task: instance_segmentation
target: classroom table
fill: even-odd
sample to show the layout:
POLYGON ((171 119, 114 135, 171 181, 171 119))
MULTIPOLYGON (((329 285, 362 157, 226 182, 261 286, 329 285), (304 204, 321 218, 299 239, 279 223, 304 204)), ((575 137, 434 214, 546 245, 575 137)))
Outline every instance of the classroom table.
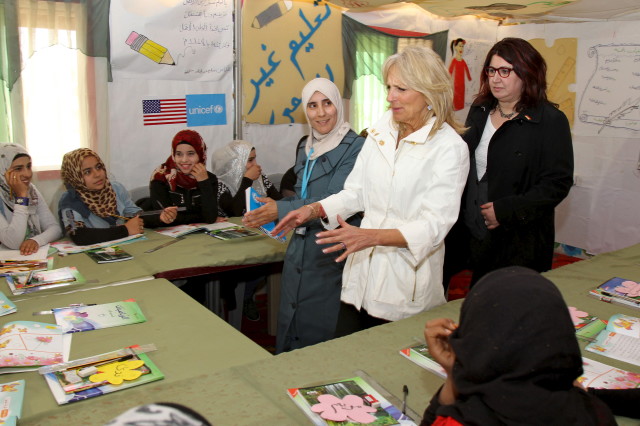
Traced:
MULTIPOLYGON (((224 241, 200 232, 188 234, 185 238, 151 253, 145 252, 167 242, 174 242, 174 238, 163 235, 150 229, 146 229, 144 235, 147 239, 121 245, 123 249, 133 256, 132 260, 118 262, 98 264, 83 252, 62 256, 55 254, 53 268, 75 266, 86 279, 88 283, 82 284, 83 288, 99 287, 116 283, 125 283, 160 278, 172 280, 208 274, 216 274, 239 268, 259 267, 267 277, 269 301, 269 332, 275 334, 277 308, 279 303, 279 292, 280 274, 287 244, 263 235, 224 241)), ((25 300, 38 295, 63 293, 75 286, 71 285, 11 297, 12 300, 25 300)), ((230 218, 230 224, 241 224, 241 218, 230 218)), ((4 293, 10 296, 10 291, 5 286, 4 293)))
MULTIPOLYGON (((287 388, 324 383, 356 376, 361 369, 394 396, 401 396, 403 384, 409 387, 408 407, 414 412, 422 414, 432 396, 443 382, 440 378, 401 356, 398 351, 421 340, 426 320, 439 317, 458 318, 462 300, 457 300, 407 319, 383 325, 348 336, 269 358, 174 382, 169 386, 160 382, 147 385, 109 396, 97 398, 90 410, 83 409, 82 402, 51 417, 46 414, 30 419, 28 424, 52 425, 94 423, 104 422, 115 415, 114 406, 123 411, 127 408, 148 402, 170 401, 184 404, 199 412, 216 425, 291 425, 310 424, 305 415, 286 395, 287 388)), ((561 290, 569 306, 574 306, 605 319, 615 313, 624 313, 637 317, 640 311, 622 306, 608 304, 586 296, 587 291, 614 276, 640 281, 640 244, 619 251, 604 254, 545 273, 561 290)), ((631 371, 640 372, 640 367, 585 351, 588 358, 631 371)), ((619 425, 637 425, 639 421, 618 417, 619 425)))
MULTIPOLYGON (((164 374, 163 385, 169 388, 185 379, 246 363, 271 358, 271 354, 234 329, 228 324, 188 296, 167 280, 155 279, 137 283, 91 288, 32 298, 16 303, 19 312, 3 317, 3 322, 26 320, 55 323, 53 315, 32 316, 32 312, 58 307, 67 306, 72 303, 107 303, 132 298, 137 301, 147 321, 142 323, 77 333, 72 334, 70 359, 77 359, 112 351, 136 344, 155 344, 157 350, 147 354, 164 374)), ((45 423, 52 424, 75 404, 60 406, 56 404, 44 379, 39 373, 35 371, 2 375, 0 379, 3 383, 19 379, 26 379, 26 390, 21 425, 31 424, 33 418, 46 418, 45 423)), ((110 397, 106 395, 82 402, 83 413, 91 413, 98 399, 110 397)), ((99 424, 101 420, 83 422, 71 420, 66 424, 99 424)))

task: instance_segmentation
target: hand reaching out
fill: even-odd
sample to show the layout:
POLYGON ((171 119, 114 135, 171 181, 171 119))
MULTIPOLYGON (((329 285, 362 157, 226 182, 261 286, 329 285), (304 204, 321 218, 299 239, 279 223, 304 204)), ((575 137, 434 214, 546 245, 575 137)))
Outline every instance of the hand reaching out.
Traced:
POLYGON ((278 209, 276 201, 268 197, 264 198, 256 198, 256 200, 266 204, 259 208, 245 213, 242 221, 245 226, 256 228, 260 226, 278 219, 278 209))

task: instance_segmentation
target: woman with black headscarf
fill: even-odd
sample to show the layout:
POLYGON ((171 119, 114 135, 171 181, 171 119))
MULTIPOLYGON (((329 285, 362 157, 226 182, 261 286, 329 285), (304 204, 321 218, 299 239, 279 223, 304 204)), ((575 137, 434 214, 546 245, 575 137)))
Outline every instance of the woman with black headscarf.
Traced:
POLYGON ((462 305, 459 327, 450 319, 441 318, 426 322, 425 337, 431 354, 447 371, 447 379, 426 410, 422 425, 449 425, 615 425, 615 421, 607 406, 581 388, 574 386, 574 382, 583 372, 581 355, 567 306, 555 285, 535 271, 522 267, 509 267, 489 273, 473 287, 462 305))

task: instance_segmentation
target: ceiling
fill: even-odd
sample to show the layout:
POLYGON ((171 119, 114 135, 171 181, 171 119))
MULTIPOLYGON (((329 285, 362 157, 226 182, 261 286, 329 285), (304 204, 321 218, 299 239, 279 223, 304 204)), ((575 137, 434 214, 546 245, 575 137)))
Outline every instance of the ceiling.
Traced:
POLYGON ((403 2, 395 0, 330 0, 330 2, 353 11, 362 11, 380 8, 391 4, 412 3, 439 17, 448 18, 470 15, 493 19, 512 21, 591 21, 614 20, 635 20, 640 19, 640 1, 636 0, 558 0, 554 1, 508 0, 419 0, 408 2, 403 2))

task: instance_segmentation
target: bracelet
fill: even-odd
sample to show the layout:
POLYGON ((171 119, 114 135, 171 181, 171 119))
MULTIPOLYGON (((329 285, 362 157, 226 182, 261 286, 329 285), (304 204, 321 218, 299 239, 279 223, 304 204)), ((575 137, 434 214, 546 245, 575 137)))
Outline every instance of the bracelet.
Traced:
POLYGON ((26 206, 29 206, 29 198, 25 197, 16 197, 15 200, 15 204, 26 206))
POLYGON ((318 213, 316 209, 313 205, 314 204, 308 204, 303 206, 303 207, 307 207, 311 209, 312 213, 311 218, 310 216, 309 220, 315 219, 318 217, 318 213))

